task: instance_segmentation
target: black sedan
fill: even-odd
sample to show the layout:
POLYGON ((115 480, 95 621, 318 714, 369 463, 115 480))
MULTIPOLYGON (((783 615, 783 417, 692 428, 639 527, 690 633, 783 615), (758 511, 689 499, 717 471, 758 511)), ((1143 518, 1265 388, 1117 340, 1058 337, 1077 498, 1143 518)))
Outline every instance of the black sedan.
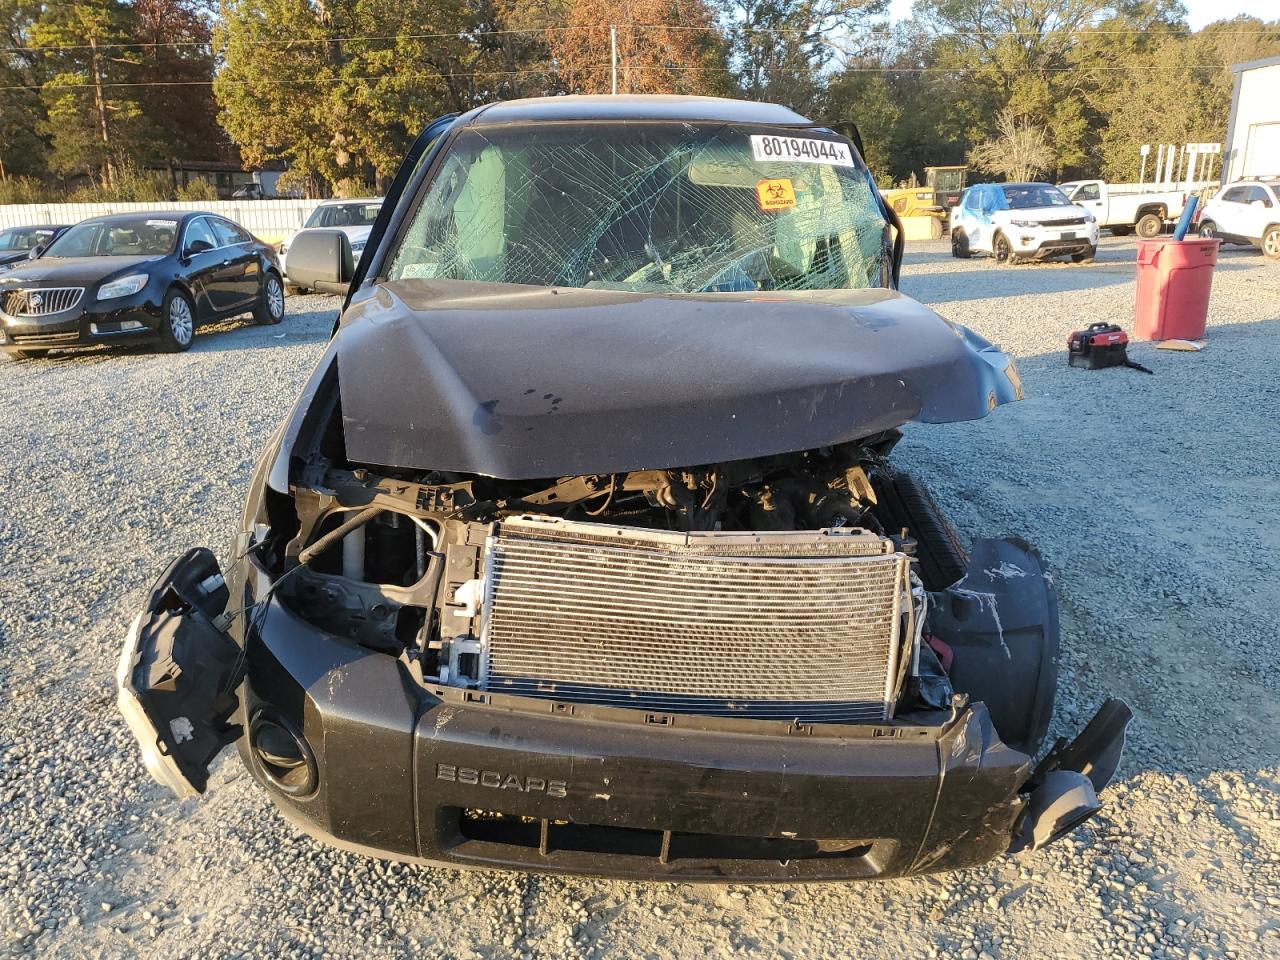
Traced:
POLYGON ((67 225, 14 226, 0 231, 0 270, 24 262, 34 254, 36 255, 49 245, 68 229, 67 225))
POLYGON ((198 324, 248 312, 261 324, 278 324, 284 317, 284 292, 276 252, 231 221, 213 214, 164 211, 99 217, 76 224, 51 244, 41 256, 0 276, 0 348, 18 358, 39 357, 53 349, 123 341, 151 341, 169 353, 189 349, 198 324))

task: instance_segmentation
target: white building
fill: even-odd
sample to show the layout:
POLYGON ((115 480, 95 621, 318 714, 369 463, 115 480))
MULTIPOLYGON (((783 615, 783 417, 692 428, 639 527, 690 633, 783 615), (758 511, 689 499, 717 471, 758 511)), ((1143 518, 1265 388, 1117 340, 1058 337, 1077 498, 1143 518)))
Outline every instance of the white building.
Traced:
POLYGON ((1222 183, 1250 176, 1280 175, 1280 56, 1233 65, 1234 83, 1232 102, 1226 137, 1226 155, 1222 167, 1222 183))

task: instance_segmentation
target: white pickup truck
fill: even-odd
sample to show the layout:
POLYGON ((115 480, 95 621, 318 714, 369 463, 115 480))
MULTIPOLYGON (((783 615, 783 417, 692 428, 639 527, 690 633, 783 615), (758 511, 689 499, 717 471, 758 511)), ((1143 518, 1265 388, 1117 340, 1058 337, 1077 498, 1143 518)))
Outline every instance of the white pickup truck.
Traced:
POLYGON ((1191 182, 1175 184, 1109 184, 1101 180, 1085 180, 1063 183, 1058 186, 1073 203, 1089 211, 1101 227, 1106 227, 1115 235, 1126 235, 1136 230, 1139 237, 1150 239, 1160 235, 1168 222, 1177 220, 1191 195, 1208 186, 1217 187, 1217 181, 1191 182))

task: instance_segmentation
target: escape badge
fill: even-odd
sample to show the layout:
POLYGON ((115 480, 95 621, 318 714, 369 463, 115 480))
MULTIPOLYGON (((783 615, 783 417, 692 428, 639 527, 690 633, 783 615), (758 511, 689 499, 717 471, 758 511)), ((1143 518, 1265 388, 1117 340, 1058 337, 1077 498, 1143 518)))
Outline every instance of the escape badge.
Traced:
POLYGON ((797 203, 794 187, 791 178, 761 179, 756 186, 757 198, 761 211, 774 211, 794 208, 797 203))

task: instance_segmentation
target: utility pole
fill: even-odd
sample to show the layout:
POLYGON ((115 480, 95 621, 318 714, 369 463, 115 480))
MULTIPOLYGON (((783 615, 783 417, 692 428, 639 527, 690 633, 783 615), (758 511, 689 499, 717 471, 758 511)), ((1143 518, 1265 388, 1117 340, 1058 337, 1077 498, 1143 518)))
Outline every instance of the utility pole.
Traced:
POLYGON ((111 157, 106 104, 103 92, 103 81, 97 45, 96 36, 90 36, 89 43, 91 54, 91 70, 94 86, 95 106, 98 113, 101 138, 104 145, 104 159, 106 182, 110 185, 114 179, 111 157))
POLYGON ((617 30, 616 26, 610 26, 611 55, 611 93, 616 96, 618 92, 618 64, 617 41, 617 30))

